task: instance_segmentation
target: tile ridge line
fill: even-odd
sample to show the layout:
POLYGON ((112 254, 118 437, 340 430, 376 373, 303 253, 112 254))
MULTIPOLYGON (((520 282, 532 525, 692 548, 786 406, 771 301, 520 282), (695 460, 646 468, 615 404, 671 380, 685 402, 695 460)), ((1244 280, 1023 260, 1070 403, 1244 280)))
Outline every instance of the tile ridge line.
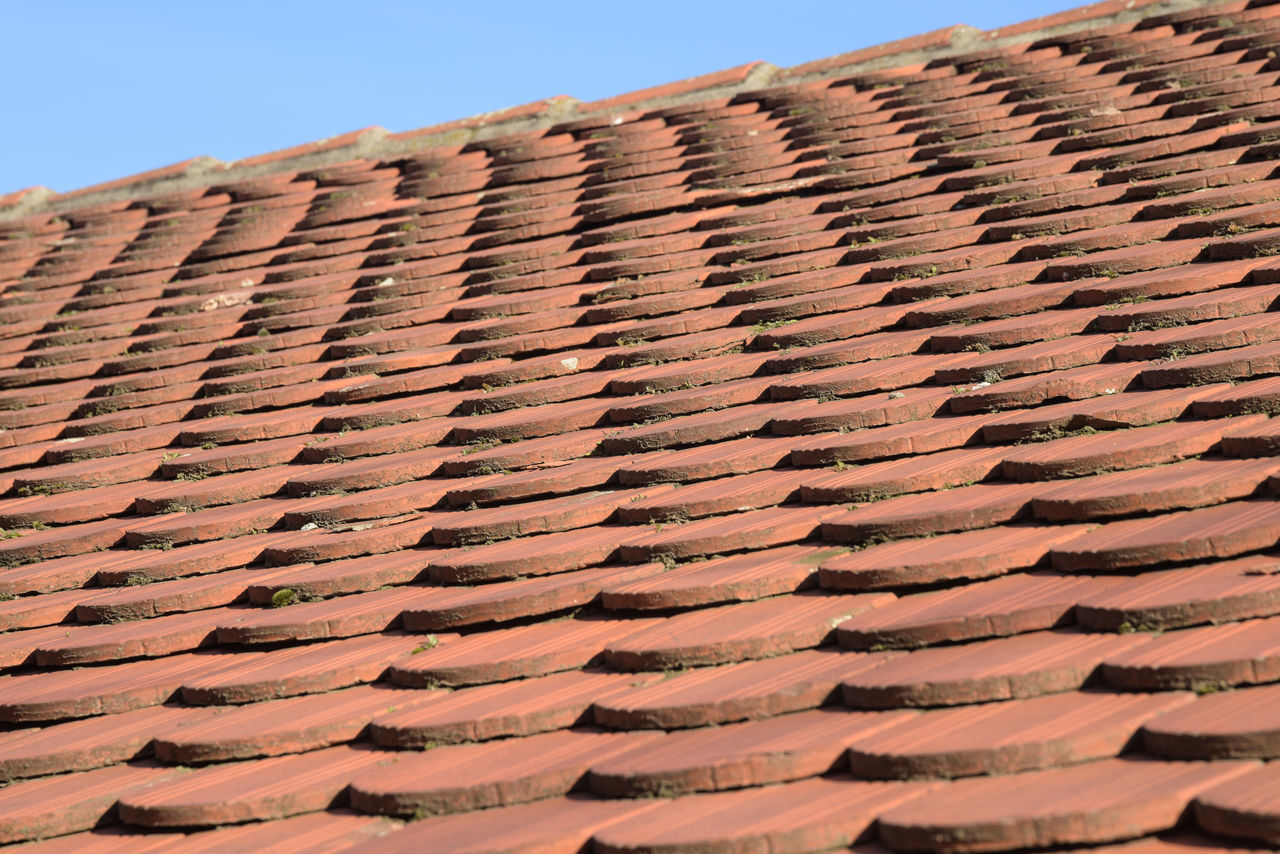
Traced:
POLYGON ((648 112, 706 100, 760 91, 774 85, 786 85, 894 69, 962 55, 978 48, 997 50, 1108 24, 1123 24, 1198 7, 1210 8, 1232 0, 1107 0, 987 31, 962 24, 785 68, 759 61, 593 102, 604 103, 742 71, 739 81, 709 85, 581 112, 584 101, 562 94, 512 108, 490 111, 420 129, 397 133, 375 126, 229 162, 205 156, 61 194, 39 185, 0 195, 0 223, 40 213, 61 213, 84 207, 234 182, 286 171, 304 171, 354 159, 395 159, 445 147, 452 147, 604 116, 648 112), (1054 24, 1057 20, 1095 7, 1099 13, 1054 24), (848 56, 851 61, 807 71, 801 69, 848 56), (1034 29, 1018 29, 1041 19, 1047 26, 1034 29), (1011 28, 1019 31, 1006 37, 998 34, 1011 28), (329 145, 318 152, 305 149, 329 145))

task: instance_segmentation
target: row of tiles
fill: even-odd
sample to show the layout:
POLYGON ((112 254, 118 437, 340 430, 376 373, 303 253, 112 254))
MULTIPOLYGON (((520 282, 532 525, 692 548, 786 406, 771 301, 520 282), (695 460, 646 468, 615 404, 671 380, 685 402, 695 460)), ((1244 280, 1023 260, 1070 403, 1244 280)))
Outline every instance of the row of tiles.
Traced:
MULTIPOLYGON (((1135 468, 1217 452, 1230 459, 1271 455, 1275 425, 1256 411, 1272 409, 1275 381, 1269 379, 1232 386, 1222 383, 1183 389, 1122 392, 1113 384, 1124 370, 1107 365, 1039 377, 1037 384, 1010 382, 1012 403, 1025 396, 1069 399, 1044 406, 950 415, 958 398, 998 387, 908 390, 813 403, 749 403, 697 412, 731 400, 739 382, 651 399, 666 414, 682 398, 694 414, 662 418, 626 431, 597 428, 597 400, 548 407, 507 424, 533 436, 482 437, 468 446, 435 444, 457 423, 445 417, 345 434, 307 434, 194 450, 165 448, 168 439, 193 431, 181 423, 118 433, 92 443, 49 442, 0 452, 12 460, 83 452, 88 459, 17 469, 8 475, 12 497, 0 501, 0 522, 17 528, 121 518, 121 531, 132 547, 177 544, 277 526, 329 525, 437 507, 437 544, 452 545, 513 534, 483 514, 449 517, 450 508, 564 496, 580 490, 615 489, 613 508, 603 513, 627 523, 685 519, 799 499, 808 502, 863 501, 993 479, 1025 482, 1135 468), (1103 429, 1129 425, 1130 430, 1063 438, 1062 433, 1090 425, 1089 416, 1103 429), (1145 406, 1152 417, 1104 424, 1105 415, 1145 406), (717 485, 670 486, 730 476, 717 485), (91 447, 120 453, 97 457, 91 447), (652 489, 615 490, 617 485, 652 489)), ((1126 480, 1118 475, 1065 491, 1066 506, 1043 518, 1071 518, 1070 500, 1126 480)), ((293 410, 280 419, 302 427, 321 418, 324 412, 293 410)), ((1223 473, 1236 473, 1267 464, 1221 459, 1223 473)), ((907 363, 890 358, 875 373, 892 379, 907 363)), ((1119 510, 1077 503, 1079 514, 1116 515, 1119 510)), ((855 382, 857 372, 836 371, 824 383, 855 382)), ((11 543, 9 554, 20 555, 23 543, 11 543)))
MULTIPOLYGON (((801 834, 787 834, 789 828, 761 820, 759 805, 740 795, 741 805, 726 797, 705 796, 679 801, 680 807, 659 817, 681 822, 681 830, 665 838, 613 839, 606 834, 619 822, 630 832, 664 804, 660 801, 596 801, 577 794, 513 807, 501 807, 463 816, 430 818, 406 826, 394 820, 338 809, 267 822, 256 822, 191 833, 157 831, 140 833, 112 829, 74 834, 28 846, 40 854, 91 851, 95 854, 147 851, 205 852, 242 848, 282 854, 295 850, 375 852, 440 852, 444 854, 481 854, 534 850, 665 852, 727 850, 746 845, 766 846, 782 854, 847 847, 864 853, 888 850, 875 843, 875 823, 842 814, 819 818, 801 834), (728 828, 707 826, 722 806, 728 828), (696 822, 708 828, 702 832, 685 829, 696 822)), ((1179 830, 1120 844, 1088 847, 1100 854, 1203 854, 1207 851, 1254 851, 1249 840, 1208 838, 1184 826, 1179 830)), ((1240 810, 1227 810, 1223 820, 1214 821, 1209 810, 1197 801, 1196 812, 1215 834, 1225 826, 1239 827, 1240 810)), ((1274 838, 1254 825, 1249 829, 1264 839, 1274 838)), ((771 787, 763 791, 772 794, 782 789, 771 787)))
MULTIPOLYGON (((806 803, 831 782, 846 784, 830 794, 847 811, 855 787, 906 794, 927 791, 931 797, 907 811, 915 843, 891 813, 866 815, 855 839, 879 817, 878 831, 889 845, 944 850, 977 828, 996 824, 988 851, 1066 843, 1094 843, 1170 829, 1197 795, 1223 812, 1204 826, 1229 835, 1268 839, 1267 821, 1274 819, 1274 765, 1219 759, 1209 761, 1115 756, 1142 728, 1147 742, 1215 744, 1219 757, 1231 741, 1273 756, 1277 725, 1262 688, 1222 697, 1253 711, 1252 726, 1222 726, 1220 697, 1192 700, 1190 695, 1113 695, 1085 692, 924 712, 854 712, 823 709, 699 730, 617 733, 588 728, 554 729, 554 711, 567 720, 570 699, 544 711, 542 733, 452 745, 449 726, 426 727, 398 741, 394 736, 412 724, 416 706, 396 710, 371 726, 379 741, 427 748, 425 752, 389 751, 361 742, 344 744, 355 724, 334 725, 299 754, 297 742, 274 745, 283 755, 218 764, 194 770, 143 760, 14 783, 0 797, 6 841, 81 830, 100 821, 114 808, 126 823, 152 827, 195 827, 285 817, 346 803, 366 812, 415 817, 462 813, 562 796, 584 788, 607 798, 661 798, 674 807, 702 792, 723 792, 722 802, 773 803, 793 790, 806 803), (1070 725, 1046 739, 1046 716, 1070 725), (868 781, 903 778, 916 782, 889 784, 868 781), (844 770, 856 778, 826 776, 844 770)), ((155 740, 157 753, 184 753, 181 729, 155 740)), ((481 737, 505 733, 497 714, 481 737)), ((234 755, 236 743, 222 743, 210 755, 234 755)), ((201 721, 190 723, 198 757, 201 721)), ((275 727, 284 739, 301 728, 275 727)), ((149 737, 135 730, 133 750, 149 737)), ((126 737, 113 747, 127 753, 126 737)))
MULTIPOLYGON (((515 148, 508 146, 504 152, 503 150, 503 157, 509 161, 513 156, 522 157, 526 160, 539 157, 545 162, 548 144, 542 140, 537 141, 543 144, 539 146, 528 146, 535 150, 525 151, 526 146, 522 144, 515 148), (513 155, 513 152, 520 152, 520 154, 513 155), (542 150, 536 150, 540 148, 542 150)), ((1196 92, 1193 88, 1193 90, 1181 96, 1184 100, 1188 100, 1197 96, 1203 96, 1210 93, 1200 92, 1196 92)), ((1176 63, 1179 71, 1187 72, 1191 70, 1184 67, 1189 63, 1185 59, 1180 62, 1176 63)), ((1188 81, 1185 75, 1175 78, 1180 81, 1185 85, 1188 81)), ((199 207, 204 208, 209 206, 209 202, 203 200, 199 202, 199 207)), ((1048 57, 1036 57, 1041 64, 1048 60, 1048 57)), ((626 131, 634 129, 632 127, 628 126, 621 129, 624 135, 626 131)), ((333 183, 333 181, 322 178, 323 183, 333 183)), ((329 195, 338 196, 342 196, 344 193, 332 193, 329 195)), ((457 158, 455 158, 452 164, 456 169, 457 158)), ((351 191, 349 190, 343 192, 347 195, 351 195, 351 191)), ((1223 83, 1218 83, 1218 88, 1223 88, 1223 83)), ((167 227, 173 228, 173 225, 166 222, 167 227)), ((314 173, 312 174, 324 175, 328 173, 320 172, 322 173, 314 173)), ((708 131, 704 130, 699 132, 705 135, 708 131)), ((1200 48, 1200 52, 1204 53, 1204 48, 1200 48)), ((1228 89, 1233 88, 1241 88, 1237 86, 1235 87, 1227 87, 1228 89)), ((989 71, 984 73, 990 75, 992 73, 989 71)), ((250 212, 255 213, 260 212, 251 210, 250 212)), ((160 205, 161 209, 165 207, 165 205, 160 205)), ((1149 71, 1145 73, 1149 76, 1150 72, 1149 71)), ((824 95, 824 97, 829 97, 829 93, 828 95, 824 95)), ((601 147, 598 143, 596 147, 601 147)), ((666 147, 665 143, 662 147, 666 147)), ((555 148, 554 144, 551 147, 555 148)), ((1192 74, 1194 78, 1194 71, 1192 74)), ((1205 57, 1208 59, 1211 57, 1205 57)), ((346 182, 341 182, 345 184, 346 182)))
MULTIPOLYGON (((1275 630, 1274 619, 1164 634, 1090 634, 1067 629, 1043 630, 916 651, 848 652, 826 647, 784 651, 773 657, 644 674, 577 666, 600 659, 601 625, 579 624, 552 638, 544 625, 512 636, 541 643, 537 649, 496 652, 481 647, 493 637, 385 635, 291 651, 287 657, 299 668, 271 685, 265 675, 255 684, 176 674, 175 669, 229 656, 184 656, 150 669, 150 691, 106 692, 106 671, 12 682, 32 702, 27 710, 12 702, 8 712, 32 711, 38 698, 49 713, 60 689, 64 711, 71 709, 71 690, 83 686, 80 711, 95 703, 101 715, 33 728, 13 727, 0 739, 3 774, 9 780, 88 770, 153 754, 167 763, 215 763, 312 751, 369 737, 385 749, 414 749, 528 736, 585 723, 625 731, 688 729, 656 763, 710 762, 732 742, 749 753, 768 732, 771 751, 798 738, 812 749, 832 750, 830 724, 870 723, 866 750, 883 749, 897 758, 861 757, 859 774, 875 777, 956 776, 1059 764, 1075 749, 1118 752, 1153 714, 1169 715, 1145 724, 1145 750, 1166 758, 1193 760, 1240 757, 1273 758, 1276 754, 1275 686, 1246 687, 1276 679, 1275 649, 1250 669, 1242 647, 1275 630), (322 685, 317 663, 324 653, 360 665, 322 685), (1104 748, 1090 741, 1109 714, 1116 717, 1104 748), (905 735, 887 747, 880 726, 890 723, 905 735), (1101 683, 1130 693, 1070 692, 1101 683), (860 712, 813 711, 834 700, 860 712), (903 708, 956 709, 908 715, 903 708), (1190 687, 1204 695, 1186 709, 1190 687), (1082 714, 1079 728, 1064 721, 1082 714), (965 755, 984 744, 980 758, 965 755)), ((638 778, 607 783, 630 797, 656 789, 659 783, 638 778)))
POLYGON ((4 652, 10 667, 35 657, 53 669, 16 670, 3 677, 6 696, 0 710, 8 722, 41 722, 139 708, 164 702, 179 693, 192 703, 252 702, 368 682, 387 674, 397 683, 412 686, 490 681, 601 661, 622 672, 713 665, 778 656, 837 641, 848 650, 887 650, 1008 637, 1068 625, 1119 633, 1186 627, 1108 664, 1106 679, 1117 688, 1138 689, 1227 685, 1272 679, 1277 664, 1273 620, 1278 599, 1274 557, 1256 556, 1126 578, 1019 573, 901 597, 883 591, 846 594, 796 592, 755 600, 773 579, 745 578, 736 591, 692 588, 712 603, 737 591, 740 600, 665 616, 610 614, 562 623, 556 617, 591 604, 605 591, 622 602, 649 594, 638 578, 661 581, 661 567, 607 568, 457 590, 411 586, 262 611, 219 608, 88 630, 53 627, 10 633, 4 652), (500 646, 524 639, 541 652, 501 651, 500 646), (532 617, 544 622, 494 629, 486 624, 532 617), (229 645, 209 651, 193 651, 217 638, 229 645), (402 625, 411 635, 385 630, 402 625), (443 653, 424 654, 442 643, 443 653))
MULTIPOLYGON (((1172 422, 1194 399, 1228 389, 1210 387, 1164 392, 1127 392, 992 416, 894 421, 878 430, 827 433, 801 439, 750 435, 777 410, 770 406, 721 411, 690 424, 660 423, 666 435, 694 436, 714 444, 628 456, 581 456, 599 441, 599 435, 571 436, 552 465, 527 459, 547 450, 547 443, 499 445, 470 455, 447 447, 315 465, 284 465, 168 484, 127 480, 127 465, 97 464, 124 483, 13 499, 5 509, 36 527, 11 533, 0 546, 8 567, 69 557, 37 571, 50 579, 25 588, 18 572, 4 588, 11 594, 59 589, 55 576, 64 566, 74 585, 92 577, 75 557, 113 547, 153 550, 256 534, 278 527, 299 531, 288 547, 270 542, 247 557, 278 564, 330 560, 424 544, 457 548, 539 533, 572 531, 613 521, 654 528, 624 531, 623 554, 628 560, 713 554, 802 540, 822 528, 824 535, 851 542, 961 530, 1025 518, 1067 522, 1217 505, 1264 491, 1272 475, 1276 424, 1261 415, 1172 422), (161 515, 103 517, 103 512, 125 513, 155 487, 170 492, 169 503, 146 508, 161 515), (989 508, 969 525, 948 522, 946 505, 972 499, 989 508), (972 445, 982 434, 1004 428, 1009 439, 1050 438, 1030 445, 972 445), (439 477, 442 461, 476 456, 469 477, 439 477), (751 537, 752 521, 793 519, 794 530, 751 537), (930 513, 917 506, 917 494, 952 489, 949 500, 930 513), (41 510, 52 520, 74 524, 44 527, 41 510)), ((950 399, 943 392, 853 403, 900 415, 907 404, 950 399)), ((825 404, 815 407, 831 422, 858 412, 854 405, 825 404)), ((163 452, 138 455, 153 468, 163 452)), ((1188 518, 1213 517, 1212 509, 1192 512, 1188 518)), ((1126 530, 1123 520, 1106 530, 1126 530)))
MULTIPOLYGON (((832 246, 835 250, 826 250, 825 255, 832 256, 828 263, 843 257, 849 262, 891 257, 896 252, 919 253, 930 249, 918 239, 905 240, 902 233, 891 228, 873 227, 848 231, 837 228, 841 222, 856 223, 856 217, 817 214, 801 217, 793 223, 782 226, 758 227, 725 234, 713 233, 696 238, 680 238, 690 248, 675 255, 648 259, 647 264, 662 263, 664 273, 674 269, 695 269, 712 260, 730 281, 767 274, 769 266, 753 263, 754 259, 802 251, 806 245, 813 247, 832 246), (839 248, 859 240, 873 244, 860 249, 839 248), (698 250, 691 249, 702 241, 712 243, 709 248, 698 250), (793 235, 798 231, 805 239, 783 239, 790 231, 793 235), (837 230, 824 237, 822 228, 830 228, 835 223, 837 230), (726 241, 739 245, 717 246, 726 241), (730 274, 729 266, 741 267, 730 274)), ((960 210, 942 218, 935 224, 955 232, 951 241, 971 242, 992 236, 1005 241, 1016 235, 1021 243, 1013 248, 1031 259, 1037 256, 1051 257, 1056 252, 1078 251, 1079 247, 1070 239, 1028 241, 1028 234, 1041 234, 1089 227, 1089 219, 1047 216, 1054 211, 1035 210, 1044 204, 1030 206, 1035 213, 1025 220, 996 228, 970 225, 981 217, 997 214, 1005 219, 1019 207, 970 211, 960 210)), ((69 325, 97 325, 114 320, 125 321, 130 319, 129 313, 122 308, 132 301, 143 298, 153 300, 165 293, 165 289, 144 280, 133 287, 128 287, 123 281, 90 298, 74 300, 66 305, 35 303, 25 306, 13 306, 8 310, 20 331, 24 329, 23 320, 63 308, 69 325)), ((457 259, 470 256, 444 256, 439 259, 429 258, 380 268, 386 272, 379 277, 376 263, 375 269, 360 271, 360 262, 367 263, 367 252, 353 252, 338 257, 347 259, 345 265, 350 271, 342 275, 321 265, 305 266, 287 278, 297 279, 301 276, 329 273, 311 284, 313 298, 337 286, 340 291, 348 289, 352 281, 375 282, 415 274, 447 274, 463 261, 457 259)), ((1255 198, 1265 199, 1266 194, 1261 187, 1251 192, 1223 191, 1203 199, 1203 205, 1192 203, 1185 205, 1154 205, 1137 202, 1093 217, 1095 226, 1124 222, 1134 216, 1156 213, 1161 216, 1185 214, 1187 208, 1204 212, 1225 206, 1244 204, 1255 198)), ((307 288, 286 284, 264 285, 259 296, 262 302, 230 312, 230 317, 267 318, 297 310, 300 305, 291 305, 289 300, 307 296, 307 288)), ((554 259, 554 266, 566 283, 576 280, 604 280, 621 276, 656 272, 635 265, 639 262, 627 262, 575 270, 572 265, 574 258, 585 253, 579 251, 566 257, 554 259)), ((182 289, 194 295, 222 291, 207 309, 220 308, 226 309, 247 301, 250 295, 228 288, 236 274, 206 277, 209 284, 203 284, 203 280, 193 280, 182 289)), ((201 310, 209 300, 176 297, 160 300, 155 310, 180 314, 201 310)), ((1254 155, 1268 159, 1269 147, 1262 146, 1229 148, 1223 153, 1228 158, 1220 163, 1204 164, 1219 169, 1242 158, 1248 159, 1254 155)), ((637 248, 619 244, 618 254, 652 255, 656 251, 665 252, 671 237, 642 240, 637 248)), ((1007 206, 1020 190, 1030 190, 1038 184, 1043 188, 1052 185, 1035 179, 1020 182, 1023 186, 1013 186, 1003 193, 987 193, 985 199, 974 199, 980 206, 1002 198, 1007 206)), ((1220 217, 1222 222, 1215 221, 1199 226, 1189 223, 1181 225, 1183 231, 1199 229, 1210 235, 1216 227, 1241 230, 1257 226, 1220 217)), ((243 263, 239 269, 249 273, 248 279, 240 275, 240 280, 248 281, 265 276, 279 276, 291 266, 259 268, 246 267, 243 263)), ((873 278, 892 278, 911 268, 902 265, 882 264, 871 272, 873 278)), ((1095 193, 1095 197, 1110 195, 1112 199, 1094 198, 1094 204, 1113 200, 1118 196, 1129 195, 1139 200, 1143 198, 1143 187, 1123 193, 1118 190, 1095 193)), ((1236 180, 1256 180, 1255 173, 1267 174, 1264 162, 1253 167, 1236 169, 1236 180)), ((489 306, 477 296, 475 310, 468 309, 464 316, 477 316, 476 311, 496 311, 511 306, 489 306)), ((375 295, 390 296, 387 290, 364 290, 351 293, 356 302, 362 302, 375 295)), ((394 304, 387 306, 364 306, 363 311, 386 314, 398 307, 394 304)), ((523 251, 526 256, 533 250, 558 248, 544 245, 547 241, 536 241, 523 251)), ((1159 222, 1143 226, 1150 233, 1145 239, 1158 239, 1159 222)), ((703 215, 700 219, 711 224, 723 223, 725 218, 703 215)), ((1265 131, 1252 131, 1242 136, 1252 139, 1265 138, 1265 131)), ((967 208, 972 206, 965 197, 955 196, 955 202, 967 208)), ((503 289, 519 284, 528 276, 517 276, 515 281, 508 283, 503 289)), ((513 256, 499 266, 507 267, 517 262, 517 257, 513 256)), ((43 324, 31 325, 28 320, 29 331, 41 331, 43 324)), ((1087 181, 1080 188, 1088 187, 1089 172, 1078 176, 1087 181)), ((816 259, 824 256, 810 249, 807 254, 816 259)), ((466 279, 453 276, 444 280, 456 279, 459 284, 465 284, 466 279)), ((381 220, 373 219, 366 222, 377 225, 381 220)), ((1159 192, 1160 185, 1152 186, 1152 192, 1159 192)), ((743 219, 730 216, 730 221, 743 219)), ((928 265, 918 265, 924 270, 928 265)), ((1191 233, 1179 236, 1191 237, 1191 233)), ((598 284, 597 291, 604 287, 598 284)), ((550 259, 529 259, 542 261, 550 259)), ((784 207, 797 207, 793 204, 784 207)))
MULTIPOLYGON (((861 505, 778 503, 802 487, 791 471, 778 469, 678 488, 661 487, 646 506, 651 489, 596 491, 484 510, 437 511, 328 529, 317 524, 296 533, 213 528, 191 545, 102 551, 121 539, 127 519, 28 534, 51 549, 61 541, 72 554, 33 561, 6 572, 4 589, 11 598, 0 606, 8 630, 47 625, 74 615, 84 622, 101 622, 229 605, 245 597, 265 602, 285 587, 310 597, 365 591, 421 579, 452 586, 544 577, 598 568, 621 558, 637 573, 650 566, 747 551, 668 579, 649 598, 617 596, 617 607, 667 607, 738 598, 736 574, 778 575, 773 592, 816 582, 839 589, 895 588, 1027 569, 1046 561, 1066 573, 1126 570, 1169 561, 1240 555, 1271 546, 1277 505, 1256 491, 1275 481, 1275 462, 1270 458, 1237 461, 1205 459, 1046 484, 1000 482, 930 487, 892 498, 860 494, 861 505), (762 553, 755 552, 817 537, 861 549, 855 558, 831 558, 844 549, 791 553, 762 553), (1002 543, 1007 552, 985 554, 982 530, 1002 543), (613 516, 634 511, 641 525, 608 524, 613 516), (1110 517, 1145 512, 1161 514, 1097 523, 1110 517), (1020 525, 1029 516, 1054 524, 1020 525), (953 549, 950 560, 939 558, 942 547, 953 549), (698 601, 692 589, 710 589, 698 601)), ((861 490, 873 473, 893 464, 878 463, 822 476, 861 490)), ((957 471, 939 460, 945 453, 902 461, 925 479, 957 471)), ((502 600, 502 586, 472 591, 476 599, 502 600)), ((393 604, 373 607, 374 619, 394 619, 393 604)), ((194 525, 199 514, 177 514, 159 520, 194 525)), ((221 515, 234 521, 247 511, 234 504, 221 515)), ((876 475, 874 491, 901 482, 876 475)), ((988 450, 962 452, 990 464, 988 450)), ((1167 453, 1155 442, 1147 450, 1167 453)))
MULTIPOLYGON (((628 369, 744 347, 764 352, 759 369, 776 373, 822 365, 820 344, 892 328, 902 331, 901 352, 961 353, 967 349, 1001 348, 1033 340, 1089 332, 1118 334, 1121 340, 1102 354, 1124 359, 1177 352, 1185 355, 1228 345, 1230 332, 1267 342, 1267 328, 1244 330, 1239 319, 1266 310, 1274 300, 1274 263, 1264 257, 1278 230, 1270 229, 1208 244, 1207 251, 1227 259, 1165 269, 1180 262, 1176 243, 1192 243, 1193 255, 1205 245, 1199 241, 1158 242, 1123 250, 1131 264, 1126 276, 1104 266, 1107 252, 1048 264, 1020 264, 981 271, 932 275, 903 284, 859 282, 866 265, 791 274, 747 295, 732 286, 699 286, 696 279, 673 281, 667 292, 599 307, 577 304, 586 296, 580 286, 567 285, 528 296, 504 297, 508 309, 521 302, 519 314, 471 322, 433 322, 452 310, 446 302, 427 316, 417 309, 377 321, 393 328, 411 320, 424 325, 333 343, 320 326, 228 345, 215 338, 245 328, 210 317, 207 330, 163 337, 208 342, 145 350, 115 363, 53 351, 13 352, 3 397, 8 428, 50 423, 60 417, 84 419, 142 405, 170 404, 185 397, 204 398, 188 414, 196 418, 253 407, 253 393, 299 383, 320 382, 313 399, 358 404, 416 388, 446 388, 460 382, 471 388, 505 385, 498 366, 475 363, 567 349, 583 364, 558 373, 595 368, 622 372, 599 381, 627 383, 628 369), (1207 343, 1181 341, 1168 327, 1218 320, 1207 343), (163 368, 178 391, 161 394, 148 374, 163 368), (1058 283, 1057 269, 1080 268, 1086 277, 1058 283), (922 298, 902 305, 891 301, 900 290, 922 298), (748 298, 741 306, 722 302, 738 295, 748 298), (50 405, 50 391, 60 390, 59 405, 50 405), (596 325, 606 315, 631 317, 596 325), (1264 258, 1234 260, 1242 252, 1264 258), (391 376, 408 375, 407 387, 391 376)), ((457 400, 458 411, 481 411, 504 406, 475 394, 457 400)), ((981 358, 954 356, 958 373, 981 358)), ((112 351, 131 346, 131 339, 103 341, 112 351)), ((84 352, 101 346, 80 343, 63 349, 84 352)), ((1245 218, 1271 204, 1240 209, 1245 218)))

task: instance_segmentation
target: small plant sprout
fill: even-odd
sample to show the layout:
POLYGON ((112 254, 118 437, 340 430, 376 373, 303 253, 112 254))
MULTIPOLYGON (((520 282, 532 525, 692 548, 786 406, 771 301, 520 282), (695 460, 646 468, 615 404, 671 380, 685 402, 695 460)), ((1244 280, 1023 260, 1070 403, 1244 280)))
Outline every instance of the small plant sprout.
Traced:
POLYGON ((423 642, 414 648, 410 653, 415 655, 438 646, 439 641, 436 635, 433 634, 426 636, 423 642))

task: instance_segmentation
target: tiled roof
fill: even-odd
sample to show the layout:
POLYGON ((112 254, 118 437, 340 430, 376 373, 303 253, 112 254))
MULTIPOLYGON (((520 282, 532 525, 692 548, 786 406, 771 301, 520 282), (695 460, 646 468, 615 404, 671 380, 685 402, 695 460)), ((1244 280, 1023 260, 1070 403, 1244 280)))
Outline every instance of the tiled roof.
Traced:
POLYGON ((961 27, 788 70, 759 64, 590 105, 563 98, 405 135, 371 129, 233 165, 200 160, 61 196, 33 190, 0 198, 0 650, 0 843, 42 839, 30 851, 802 852, 842 848, 976 852, 1097 846, 1127 854, 1189 854, 1279 842, 1280 724, 1280 381, 1280 7, 1239 1, 1208 6, 1104 4, 987 34, 961 27))

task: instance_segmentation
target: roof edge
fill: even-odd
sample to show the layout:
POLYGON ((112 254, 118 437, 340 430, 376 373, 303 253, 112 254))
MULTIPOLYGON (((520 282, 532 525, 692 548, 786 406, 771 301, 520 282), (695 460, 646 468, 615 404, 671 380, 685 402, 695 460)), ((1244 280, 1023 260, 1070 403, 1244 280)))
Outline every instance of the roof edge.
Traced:
POLYGON ((1223 5, 1232 0, 1107 0, 988 31, 958 24, 931 32, 785 68, 761 61, 591 102, 563 95, 397 134, 380 127, 371 127, 231 162, 205 156, 61 194, 44 187, 31 187, 0 195, 0 222, 40 213, 58 213, 80 206, 118 202, 142 195, 162 195, 284 171, 303 171, 353 159, 396 157, 508 135, 546 129, 566 122, 653 110, 759 90, 775 83, 801 83, 926 63, 982 49, 995 49, 1030 43, 1106 24, 1123 24, 1193 8, 1223 5))

